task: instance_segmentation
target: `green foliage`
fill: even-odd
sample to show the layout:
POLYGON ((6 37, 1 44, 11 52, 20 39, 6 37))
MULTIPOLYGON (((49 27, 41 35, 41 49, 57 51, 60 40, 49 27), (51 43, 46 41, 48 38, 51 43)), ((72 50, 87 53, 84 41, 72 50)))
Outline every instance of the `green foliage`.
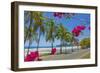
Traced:
POLYGON ((49 19, 46 23, 46 27, 45 25, 46 31, 45 30, 46 34, 46 41, 53 41, 54 42, 55 35, 56 31, 56 27, 54 21, 55 20, 49 19))
POLYGON ((61 24, 59 26, 58 24, 57 34, 56 32, 57 39, 60 39, 66 42, 72 42, 73 38, 72 34, 61 24))
POLYGON ((73 39, 73 37, 71 33, 69 32, 68 31, 62 24, 59 24, 57 28, 56 37, 56 38, 60 40, 61 43, 60 44, 61 49, 60 47, 60 53, 62 53, 62 46, 66 46, 68 44, 66 43, 71 43, 73 39))
POLYGON ((80 41, 80 45, 82 48, 86 48, 90 47, 90 38, 85 38, 80 41))
POLYGON ((62 24, 59 24, 57 28, 57 34, 56 32, 57 39, 62 39, 65 35, 67 30, 65 28, 62 24))
POLYGON ((43 20, 44 22, 43 13, 41 12, 36 12, 38 11, 34 12, 31 12, 32 19, 34 20, 33 26, 35 31, 40 30, 40 32, 44 34, 45 30, 43 20))

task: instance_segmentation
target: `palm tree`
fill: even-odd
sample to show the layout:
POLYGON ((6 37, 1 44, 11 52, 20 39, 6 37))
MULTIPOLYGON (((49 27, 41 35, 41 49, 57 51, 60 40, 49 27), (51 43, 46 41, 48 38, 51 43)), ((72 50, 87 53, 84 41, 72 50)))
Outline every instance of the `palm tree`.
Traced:
POLYGON ((37 33, 35 32, 33 27, 32 26, 29 30, 30 33, 27 39, 28 39, 29 45, 28 44, 27 56, 29 53, 30 45, 32 44, 33 40, 36 40, 37 38, 37 33))
POLYGON ((29 33, 29 29, 31 25, 29 23, 30 19, 29 21, 30 16, 30 12, 29 11, 25 11, 24 14, 24 45, 28 39, 29 33), (28 27, 28 25, 29 25, 29 26, 28 27))
MULTIPOLYGON (((30 54, 29 53, 29 49, 32 42, 31 39, 31 33, 30 28, 32 25, 31 12, 29 12, 25 11, 24 16, 25 16, 24 19, 24 44, 25 44, 27 40, 29 43, 27 50, 27 54, 26 55, 30 54), (29 22, 31 23, 28 23, 29 22)), ((25 48, 24 51, 25 52, 25 48)), ((26 53, 24 53, 24 54, 25 54, 26 53)), ((25 55, 24 56, 25 58, 25 55)))
POLYGON ((53 44, 56 37, 55 36, 56 31, 56 27, 53 19, 49 19, 46 23, 46 41, 50 41, 51 43, 51 47, 52 45, 51 50, 53 48, 53 44))
MULTIPOLYGON (((24 32, 24 44, 25 44, 27 40, 29 43, 29 45, 27 49, 28 49, 27 52, 27 56, 29 54, 29 50, 31 43, 32 45, 33 40, 36 40, 37 38, 36 39, 37 35, 37 34, 32 26, 33 26, 33 25, 32 12, 26 12, 28 13, 24 16, 28 16, 23 20, 28 21, 24 23, 24 29, 25 27, 24 32), (31 23, 26 23, 29 21, 31 23), (28 19, 28 17, 29 17, 29 18, 28 19)), ((24 49, 24 51, 25 51, 25 50, 24 49)))
MULTIPOLYGON (((72 40, 73 42, 73 37, 71 33, 66 31, 66 35, 64 37, 64 42, 65 50, 67 45, 67 44, 71 44, 72 40)), ((65 52, 66 54, 66 51, 65 52)))
POLYGON ((65 27, 61 24, 59 25, 58 26, 56 35, 58 40, 59 38, 60 42, 60 52, 62 55, 62 46, 64 46, 65 36, 66 38, 66 33, 67 29, 65 29, 65 27))
POLYGON ((32 12, 32 16, 34 17, 32 17, 34 21, 33 20, 34 25, 33 25, 35 32, 39 33, 38 34, 37 45, 37 51, 40 51, 38 50, 39 46, 40 39, 42 34, 44 34, 45 30, 43 22, 43 13, 41 12, 32 12))

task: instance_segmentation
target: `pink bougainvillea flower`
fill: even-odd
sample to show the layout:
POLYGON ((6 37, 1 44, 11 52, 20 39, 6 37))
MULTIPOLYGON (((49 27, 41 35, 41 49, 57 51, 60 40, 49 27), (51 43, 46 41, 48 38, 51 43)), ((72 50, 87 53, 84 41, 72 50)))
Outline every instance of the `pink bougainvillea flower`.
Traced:
POLYGON ((37 61, 41 61, 43 60, 39 58, 39 52, 37 51, 35 52, 37 59, 36 57, 37 61))
POLYGON ((77 37, 78 36, 80 35, 80 31, 76 31, 72 34, 77 37))
POLYGON ((52 48, 51 53, 53 56, 56 52, 56 48, 52 48))
POLYGON ((80 26, 75 27, 80 30, 80 31, 85 29, 85 26, 83 25, 78 25, 80 26))
POLYGON ((84 25, 79 25, 75 27, 72 31, 73 35, 77 37, 79 36, 82 31, 86 28, 84 25))
POLYGON ((81 31, 82 29, 82 27, 80 26, 78 26, 75 28, 81 31))
POLYGON ((79 35, 81 31, 80 29, 76 28, 75 27, 72 31, 73 35, 75 36, 79 36, 79 35))
POLYGON ((31 52, 31 54, 30 54, 33 59, 31 60, 33 61, 37 58, 37 54, 36 56, 35 52, 31 52))
POLYGON ((29 55, 27 55, 24 60, 25 62, 30 61, 32 61, 32 57, 29 55))
POLYGON ((34 56, 38 57, 39 55, 38 51, 33 52, 29 53, 33 56, 34 56))
POLYGON ((83 25, 81 25, 81 28, 83 31, 86 27, 83 25))
POLYGON ((36 52, 31 52, 30 54, 33 59, 33 61, 38 59, 39 57, 38 51, 34 51, 36 52))
POLYGON ((30 54, 28 54, 25 58, 25 62, 32 61, 41 61, 43 59, 39 59, 39 55, 38 51, 34 51, 36 52, 30 52, 30 54))

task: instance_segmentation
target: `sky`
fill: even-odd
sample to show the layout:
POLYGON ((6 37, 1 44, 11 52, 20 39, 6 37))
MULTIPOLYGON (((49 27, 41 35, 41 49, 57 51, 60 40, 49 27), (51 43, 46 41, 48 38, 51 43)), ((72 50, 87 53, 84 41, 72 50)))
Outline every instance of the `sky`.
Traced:
MULTIPOLYGON (((59 19, 59 18, 53 16, 53 12, 43 12, 43 16, 51 18, 53 18, 56 23, 62 23, 65 28, 68 29, 69 32, 71 32, 74 28, 75 27, 78 25, 85 25, 86 27, 84 31, 83 30, 82 34, 77 37, 76 37, 79 41, 83 39, 83 38, 90 37, 90 30, 89 32, 88 28, 90 25, 90 14, 79 13, 75 13, 75 15, 71 18, 70 19, 63 17, 59 19)), ((42 34, 41 36, 40 41, 40 47, 47 46, 51 46, 51 42, 47 42, 46 43, 45 38, 42 34)), ((56 39, 55 38, 54 46, 61 44, 60 43, 60 41, 56 39)), ((36 47, 37 45, 37 44, 34 40, 33 43, 29 46, 31 47, 36 47)), ((24 46, 24 47, 28 47, 29 45, 29 42, 27 41, 24 46)), ((25 15, 24 13, 24 17, 25 19, 25 15)), ((27 26, 29 24, 28 22, 27 26)))

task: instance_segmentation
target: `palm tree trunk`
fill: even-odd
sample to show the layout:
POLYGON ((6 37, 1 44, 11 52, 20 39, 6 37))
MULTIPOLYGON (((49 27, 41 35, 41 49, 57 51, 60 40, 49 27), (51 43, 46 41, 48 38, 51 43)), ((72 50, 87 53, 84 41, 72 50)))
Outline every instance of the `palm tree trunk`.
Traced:
POLYGON ((27 49, 27 52, 26 57, 29 53, 29 51, 31 43, 29 40, 29 45, 27 49))
MULTIPOLYGON (((27 35, 24 40, 24 46, 27 40, 28 34, 30 35, 31 31, 30 32, 30 28, 32 25, 32 13, 30 13, 30 24, 28 30, 27 35)), ((29 41, 29 47, 26 49, 28 49, 27 54, 28 56, 29 52, 30 45, 31 43, 29 39, 29 41)), ((24 59, 25 57, 25 48, 24 50, 24 59)))
MULTIPOLYGON (((52 39, 51 46, 51 51, 53 48, 53 41, 52 39)), ((50 54, 51 54, 51 53, 50 52, 50 54)))
POLYGON ((51 44, 52 48, 53 50, 53 39, 51 44))
POLYGON ((28 36, 28 32, 27 35, 24 40, 24 45, 26 42, 26 40, 28 36))
POLYGON ((27 35, 24 40, 24 44, 26 41, 29 34, 30 36, 31 30, 30 32, 30 28, 32 25, 32 13, 30 13, 30 26, 29 24, 27 35))
POLYGON ((62 54, 62 40, 61 38, 60 50, 60 54, 62 54))
POLYGON ((74 45, 72 43, 72 52, 74 52, 74 49, 73 51, 74 47, 73 49, 74 45))
POLYGON ((37 50, 39 54, 39 46, 41 34, 41 31, 39 31, 39 35, 37 43, 37 50))
MULTIPOLYGON (((24 44, 25 46, 26 41, 26 37, 25 36, 24 44)), ((25 57, 25 47, 24 49, 24 59, 25 57)))
MULTIPOLYGON (((30 45, 31 43, 29 39, 29 45, 27 49, 28 49, 26 56, 27 55, 29 54, 30 45)), ((27 34, 27 35, 24 40, 24 46, 27 40, 28 34, 27 32, 27 34)), ((24 59, 25 57, 25 48, 24 50, 24 59)), ((28 32, 29 30, 29 35, 31 33, 29 29, 28 32)), ((30 29, 30 26, 29 27, 30 29)))

